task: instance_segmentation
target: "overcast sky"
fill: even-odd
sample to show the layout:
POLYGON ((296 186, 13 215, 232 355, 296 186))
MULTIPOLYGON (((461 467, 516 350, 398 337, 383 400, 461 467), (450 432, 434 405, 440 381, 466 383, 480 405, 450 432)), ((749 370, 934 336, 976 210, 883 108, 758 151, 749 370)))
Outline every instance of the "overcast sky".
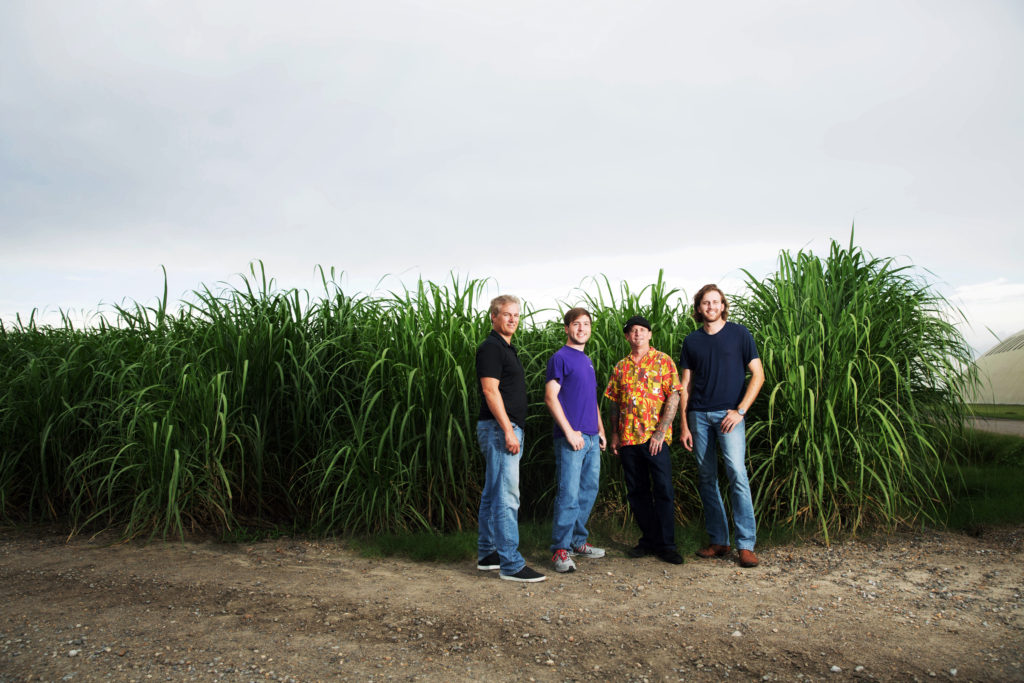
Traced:
POLYGON ((688 295, 709 280, 741 292, 744 268, 760 276, 773 272, 780 249, 826 252, 829 237, 846 243, 855 222, 856 243, 875 256, 893 256, 932 273, 937 285, 972 321, 963 334, 981 352, 1024 327, 1024 3, 987 1, 673 2, 388 1, 370 2, 85 2, 9 0, 0 7, 0 319, 31 312, 94 311, 124 299, 150 303, 162 292, 165 265, 173 300, 204 284, 233 281, 258 258, 283 287, 316 287, 315 265, 344 270, 347 291, 369 291, 387 274, 386 287, 457 276, 495 279, 494 289, 522 294, 536 306, 572 299, 574 288, 596 273, 640 286, 655 281, 659 269, 688 295))

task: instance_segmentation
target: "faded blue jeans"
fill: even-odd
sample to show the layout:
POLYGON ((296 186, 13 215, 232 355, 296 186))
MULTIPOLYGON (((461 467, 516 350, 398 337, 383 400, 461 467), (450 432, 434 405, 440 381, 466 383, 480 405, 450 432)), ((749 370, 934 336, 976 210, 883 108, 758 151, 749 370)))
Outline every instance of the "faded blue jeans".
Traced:
POLYGON ((576 452, 565 437, 555 437, 554 444, 558 490, 554 503, 551 551, 562 549, 572 550, 586 543, 589 535, 586 525, 597 496, 600 476, 600 440, 598 435, 583 434, 584 448, 576 452))
POLYGON ((477 425, 478 442, 485 459, 486 471, 479 512, 478 558, 484 558, 496 550, 500 558, 500 572, 506 575, 515 574, 525 566, 525 560, 519 552, 518 512, 520 504, 519 479, 519 467, 524 445, 524 432, 518 425, 512 425, 520 443, 519 454, 512 455, 506 448, 504 432, 495 420, 480 420, 477 425))
POLYGON ((709 412, 691 411, 687 414, 688 425, 693 438, 694 450, 698 468, 698 488, 703 506, 706 530, 712 544, 729 545, 730 534, 725 508, 720 492, 718 477, 717 445, 721 445, 722 452, 729 484, 729 494, 736 534, 736 547, 741 550, 753 550, 756 542, 756 525, 748 476, 745 464, 745 421, 741 421, 728 433, 721 433, 721 423, 727 410, 709 412))

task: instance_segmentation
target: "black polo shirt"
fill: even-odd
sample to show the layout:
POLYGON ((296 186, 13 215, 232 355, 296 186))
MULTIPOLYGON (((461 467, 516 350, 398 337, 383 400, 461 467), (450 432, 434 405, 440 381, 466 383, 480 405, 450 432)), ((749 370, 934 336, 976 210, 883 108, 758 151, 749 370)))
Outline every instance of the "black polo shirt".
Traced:
MULTIPOLYGON (((478 348, 476 354, 476 366, 478 385, 480 378, 495 378, 499 380, 499 389, 506 413, 511 422, 524 428, 527 412, 527 396, 524 371, 515 347, 506 342, 498 332, 492 330, 478 348)), ((495 419, 488 407, 481 388, 481 406, 479 420, 488 420, 495 419)))

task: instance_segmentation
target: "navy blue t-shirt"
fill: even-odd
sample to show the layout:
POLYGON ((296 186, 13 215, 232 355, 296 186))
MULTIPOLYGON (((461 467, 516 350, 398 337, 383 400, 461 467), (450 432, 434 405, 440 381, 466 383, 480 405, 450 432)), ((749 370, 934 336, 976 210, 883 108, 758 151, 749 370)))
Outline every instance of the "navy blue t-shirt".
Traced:
POLYGON ((685 337, 680 353, 679 364, 680 372, 687 369, 691 371, 692 380, 687 409, 701 412, 736 409, 743 396, 748 363, 759 357, 752 335, 745 326, 728 321, 716 334, 708 334, 702 327, 685 337))

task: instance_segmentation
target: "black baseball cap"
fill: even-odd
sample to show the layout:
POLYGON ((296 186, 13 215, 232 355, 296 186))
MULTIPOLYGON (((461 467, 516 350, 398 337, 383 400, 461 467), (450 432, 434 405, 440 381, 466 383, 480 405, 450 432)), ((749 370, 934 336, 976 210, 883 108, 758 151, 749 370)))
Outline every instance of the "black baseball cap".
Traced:
POLYGON ((628 334, 631 328, 636 325, 640 325, 646 328, 650 331, 651 329, 651 323, 644 317, 639 315, 635 315, 628 319, 623 328, 624 334, 628 334))

